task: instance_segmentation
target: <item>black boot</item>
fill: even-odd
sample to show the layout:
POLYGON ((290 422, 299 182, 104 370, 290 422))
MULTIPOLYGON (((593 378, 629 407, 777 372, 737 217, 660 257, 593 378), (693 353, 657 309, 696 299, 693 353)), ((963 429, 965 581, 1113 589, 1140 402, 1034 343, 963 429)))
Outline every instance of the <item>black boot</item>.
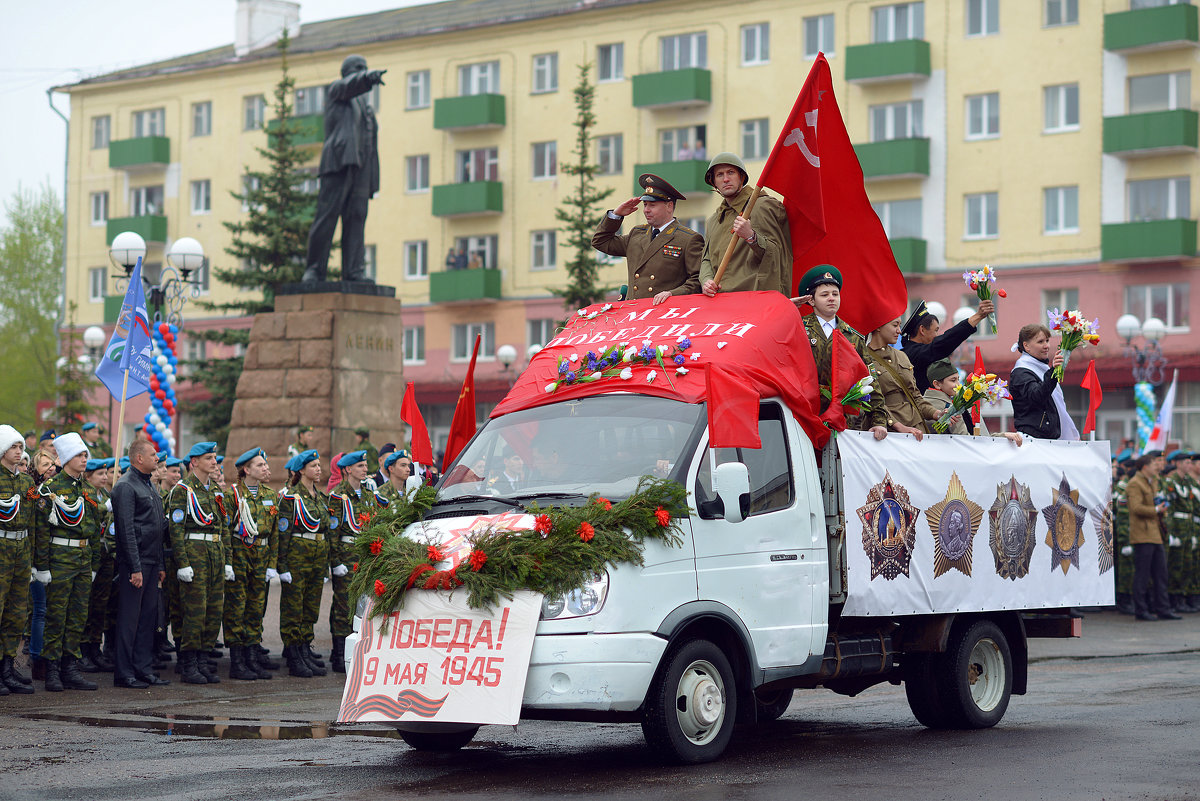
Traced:
POLYGON ((181 677, 182 682, 190 684, 208 684, 207 679, 197 670, 196 655, 196 651, 182 651, 179 653, 178 666, 178 671, 181 677))
POLYGON ((307 645, 301 645, 296 647, 300 657, 306 664, 314 676, 324 676, 328 674, 323 664, 314 659, 311 655, 311 648, 307 645))
POLYGON ((53 660, 43 659, 45 680, 45 690, 48 692, 64 692, 64 687, 60 671, 60 666, 58 660, 53 660))
POLYGON ((80 671, 78 660, 71 656, 63 656, 61 664, 61 678, 62 684, 66 689, 93 691, 98 690, 98 685, 86 679, 80 671))
POLYGON ((91 645, 92 650, 91 657, 92 661, 101 672, 105 672, 112 673, 116 669, 108 648, 103 650, 98 642, 91 645))
POLYGON ((270 659, 268 650, 264 648, 261 644, 250 646, 250 652, 252 657, 259 666, 267 670, 278 670, 281 666, 278 661, 270 659))
POLYGON ((0 686, 8 690, 4 694, 12 693, 19 694, 32 694, 34 691, 31 686, 19 680, 15 673, 15 669, 13 665, 13 657, 5 656, 0 662, 0 686))
POLYGON ((206 658, 207 650, 196 651, 196 668, 198 673, 206 679, 207 683, 212 684, 220 683, 220 679, 215 670, 215 665, 206 658))
POLYGON ((1115 599, 1116 604, 1116 609, 1119 613, 1127 615, 1134 615, 1135 612, 1132 601, 1132 596, 1128 593, 1117 593, 1115 599))
POLYGON ((321 667, 325 666, 322 655, 313 648, 311 642, 306 646, 300 646, 305 649, 305 657, 307 661, 314 663, 321 667))
POLYGON ((90 656, 91 652, 91 643, 84 643, 80 645, 81 653, 81 657, 74 662, 79 671, 86 673, 97 673, 101 672, 99 667, 93 662, 90 656))
POLYGON ((4 669, 4 675, 15 682, 30 688, 32 687, 32 682, 30 678, 20 673, 16 665, 13 657, 7 657, 3 660, 6 666, 4 669))
POLYGON ((302 659, 297 646, 286 646, 284 650, 284 656, 291 676, 307 678, 311 678, 313 674, 307 663, 302 659))
POLYGON ((8 696, 12 693, 6 684, 0 683, 0 697, 8 696))
POLYGON ((258 677, 257 671, 253 670, 246 662, 246 650, 244 646, 230 645, 230 659, 229 678, 237 680, 256 680, 258 677))
POLYGON ((264 680, 268 680, 272 678, 270 671, 263 667, 258 660, 257 646, 252 645, 242 647, 242 654, 244 663, 249 670, 255 674, 257 679, 264 680))
POLYGON ((330 666, 333 672, 338 673, 345 673, 344 648, 345 650, 345 637, 334 637, 330 661, 330 666))

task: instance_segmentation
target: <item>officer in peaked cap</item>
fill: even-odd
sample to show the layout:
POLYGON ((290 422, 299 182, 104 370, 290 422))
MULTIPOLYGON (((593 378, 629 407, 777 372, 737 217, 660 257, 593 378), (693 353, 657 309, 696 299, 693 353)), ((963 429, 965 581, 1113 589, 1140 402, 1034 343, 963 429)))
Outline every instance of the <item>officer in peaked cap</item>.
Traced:
POLYGON ((656 306, 672 296, 698 293, 700 289, 699 268, 705 240, 699 233, 679 224, 675 217, 675 204, 686 198, 668 182, 657 175, 646 173, 637 178, 643 194, 631 198, 605 214, 591 240, 594 248, 612 256, 625 256, 627 260, 629 289, 627 297, 631 299, 653 298, 656 306), (627 235, 619 235, 622 219, 635 211, 641 203, 646 224, 633 227, 627 235))
MULTIPOLYGON (((978 326, 987 315, 995 310, 992 300, 981 301, 979 308, 966 319, 943 331, 937 317, 931 313, 923 300, 919 300, 901 328, 901 347, 913 365, 917 387, 923 392, 929 387, 926 371, 931 363, 949 357, 962 343, 976 332, 978 326)), ((969 429, 972 425, 968 418, 967 423, 969 429)))

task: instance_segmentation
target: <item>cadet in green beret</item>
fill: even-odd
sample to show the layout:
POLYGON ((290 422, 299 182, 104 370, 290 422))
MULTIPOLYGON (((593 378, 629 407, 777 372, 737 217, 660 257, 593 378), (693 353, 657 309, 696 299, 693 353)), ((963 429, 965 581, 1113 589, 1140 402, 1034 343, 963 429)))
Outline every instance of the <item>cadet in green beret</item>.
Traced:
POLYGON ((368 429, 364 427, 358 427, 354 432, 356 438, 357 444, 356 450, 362 450, 365 455, 368 473, 376 473, 379 469, 379 453, 377 448, 369 441, 370 433, 368 429))

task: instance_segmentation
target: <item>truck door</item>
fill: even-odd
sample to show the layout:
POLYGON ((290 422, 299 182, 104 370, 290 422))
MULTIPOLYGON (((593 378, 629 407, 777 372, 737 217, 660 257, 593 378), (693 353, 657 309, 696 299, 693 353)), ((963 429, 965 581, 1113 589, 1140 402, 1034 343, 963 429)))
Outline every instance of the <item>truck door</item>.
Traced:
POLYGON ((812 528, 824 519, 819 504, 819 486, 814 493, 815 467, 795 457, 796 442, 812 451, 792 417, 778 402, 766 401, 760 407, 759 428, 761 449, 699 449, 695 470, 693 531, 699 599, 719 602, 735 610, 750 630, 760 668, 802 664, 812 653, 823 651, 826 632, 825 607, 814 613, 814 598, 827 602, 827 578, 823 536, 815 537, 812 528), (750 479, 749 504, 743 504, 745 519, 738 523, 726 522, 721 502, 712 488, 711 471, 714 464, 737 461, 747 465, 750 479))

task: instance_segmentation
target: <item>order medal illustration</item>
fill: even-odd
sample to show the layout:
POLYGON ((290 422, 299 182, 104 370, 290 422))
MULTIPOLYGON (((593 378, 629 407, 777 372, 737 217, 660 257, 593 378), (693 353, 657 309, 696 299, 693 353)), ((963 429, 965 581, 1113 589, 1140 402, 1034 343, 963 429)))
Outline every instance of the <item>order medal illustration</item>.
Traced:
POLYGON ((952 473, 944 499, 929 507, 925 512, 927 520, 934 537, 934 578, 940 576, 953 568, 970 577, 973 555, 973 539, 982 520, 984 510, 968 498, 957 473, 952 473))
POLYGON ((1031 501, 1029 488, 1010 476, 1009 481, 997 486, 996 498, 989 511, 990 536, 989 544, 995 560, 997 574, 1003 578, 1016 580, 1028 574, 1031 556, 1035 545, 1034 534, 1038 511, 1031 501))
POLYGON ((1049 529, 1046 538, 1046 544, 1052 548, 1051 570, 1060 567, 1065 575, 1071 565, 1079 569, 1079 550, 1084 541, 1082 527, 1088 509, 1078 503, 1079 490, 1072 490, 1064 473, 1058 489, 1052 489, 1052 503, 1041 510, 1049 529))
POLYGON ((862 535, 863 547, 871 563, 871 580, 880 575, 890 580, 901 574, 909 577, 909 569, 915 541, 915 526, 920 510, 910 504, 908 492, 904 487, 894 483, 889 473, 885 471, 884 480, 869 489, 866 505, 856 510, 864 526, 862 535))

